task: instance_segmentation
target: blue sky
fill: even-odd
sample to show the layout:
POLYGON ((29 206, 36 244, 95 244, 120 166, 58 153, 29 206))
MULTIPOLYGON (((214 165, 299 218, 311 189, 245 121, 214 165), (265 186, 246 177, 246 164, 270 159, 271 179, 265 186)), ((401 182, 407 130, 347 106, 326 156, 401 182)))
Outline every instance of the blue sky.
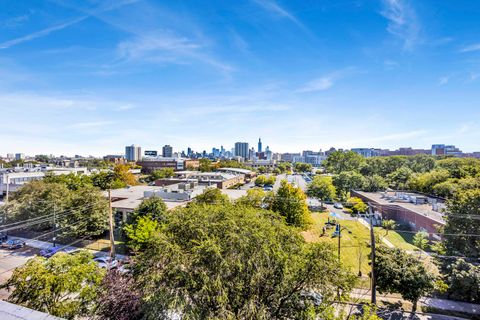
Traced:
POLYGON ((42 0, 20 1, 0 0, 0 155, 12 152, 99 155, 124 152, 124 145, 135 143, 147 149, 158 149, 165 144, 172 144, 177 151, 189 146, 199 151, 223 144, 228 150, 236 140, 255 144, 259 136, 272 150, 281 152, 325 149, 331 147, 428 147, 434 143, 456 144, 465 151, 480 151, 480 2, 468 0, 445 1, 433 0, 412 1, 402 0, 311 1, 261 0, 226 1, 82 0, 42 0))

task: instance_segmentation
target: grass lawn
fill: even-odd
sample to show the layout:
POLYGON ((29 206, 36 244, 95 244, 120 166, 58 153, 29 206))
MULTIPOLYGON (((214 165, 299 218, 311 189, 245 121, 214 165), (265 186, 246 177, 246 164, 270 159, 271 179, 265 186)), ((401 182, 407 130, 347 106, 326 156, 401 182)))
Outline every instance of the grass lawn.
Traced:
MULTIPOLYGON (((370 266, 368 265, 370 252, 369 244, 370 240, 370 231, 358 221, 340 220, 341 227, 346 227, 351 233, 346 230, 342 231, 341 244, 341 261, 356 274, 361 270, 363 277, 368 276, 368 272, 370 271, 370 266)), ((332 238, 331 235, 334 231, 334 228, 327 230, 326 236, 321 236, 322 228, 328 220, 328 212, 313 212, 312 215, 314 223, 310 229, 301 233, 307 242, 324 242, 332 244, 336 253, 338 246, 338 238, 332 238)))
POLYGON ((390 242, 396 247, 401 249, 411 251, 415 251, 419 249, 413 245, 413 238, 414 234, 410 233, 406 233, 398 232, 394 230, 390 230, 386 235, 386 230, 380 227, 375 227, 375 233, 382 238, 386 238, 390 242))

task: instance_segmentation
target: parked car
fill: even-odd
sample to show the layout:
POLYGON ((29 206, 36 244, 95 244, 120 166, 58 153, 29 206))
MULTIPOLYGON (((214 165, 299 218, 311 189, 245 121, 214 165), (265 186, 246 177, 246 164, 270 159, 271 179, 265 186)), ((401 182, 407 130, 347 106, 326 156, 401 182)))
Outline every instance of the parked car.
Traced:
POLYGON ((52 256, 61 250, 61 247, 52 247, 50 248, 44 249, 40 251, 40 255, 44 257, 48 258, 52 256))
POLYGON ((3 243, 2 243, 1 247, 4 248, 11 250, 21 248, 26 245, 25 241, 17 239, 11 239, 13 240, 9 240, 3 243))
POLYGON ((343 205, 342 204, 337 202, 337 203, 334 204, 334 208, 339 209, 343 209, 343 205))
POLYGON ((8 237, 6 233, 4 232, 0 232, 0 243, 4 242, 8 240, 8 237))
POLYGON ((117 267, 119 263, 118 260, 112 259, 110 257, 106 256, 101 256, 103 257, 97 257, 93 259, 98 265, 98 266, 102 268, 109 269, 115 268, 117 267))

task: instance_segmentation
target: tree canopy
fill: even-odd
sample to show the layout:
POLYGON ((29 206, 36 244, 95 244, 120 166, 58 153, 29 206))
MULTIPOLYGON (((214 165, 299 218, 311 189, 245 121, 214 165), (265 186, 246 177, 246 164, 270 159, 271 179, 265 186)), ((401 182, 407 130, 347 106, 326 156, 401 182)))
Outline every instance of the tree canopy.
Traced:
POLYGON ((435 277, 426 269, 422 262, 417 259, 413 256, 399 249, 393 249, 382 246, 378 246, 376 252, 376 256, 374 272, 375 273, 377 288, 380 293, 400 293, 404 299, 413 302, 413 307, 412 309, 415 313, 418 300, 427 293, 431 292, 434 288, 435 277))
POLYGON ((306 228, 311 222, 311 218, 306 201, 306 196, 300 188, 292 186, 287 180, 282 180, 281 185, 274 197, 272 205, 272 210, 279 213, 284 217, 287 224, 290 225, 302 228, 306 228))
POLYGON ((92 314, 98 287, 102 280, 104 273, 92 259, 92 255, 85 250, 72 255, 61 252, 48 259, 37 257, 31 259, 24 265, 14 270, 12 277, 1 287, 13 290, 8 297, 8 301, 64 318, 71 319, 80 316, 87 316, 92 314))
POLYGON ((307 191, 307 195, 311 197, 315 198, 323 202, 329 200, 335 200, 337 191, 333 184, 332 177, 328 176, 322 176, 316 175, 313 179, 309 185, 307 191))
POLYGON ((159 227, 157 233, 151 237, 148 246, 135 257, 135 273, 136 287, 142 290, 142 303, 146 318, 161 318, 174 310, 184 318, 205 319, 236 319, 241 318, 270 319, 313 319, 330 308, 330 303, 336 299, 338 288, 342 298, 346 296, 355 282, 355 277, 343 269, 336 258, 331 247, 326 244, 307 244, 296 230, 286 226, 278 214, 260 209, 230 204, 222 205, 210 205, 194 204, 186 208, 178 209, 168 215, 167 221, 159 227), (316 306, 307 296, 314 292, 321 296, 321 304, 316 306))

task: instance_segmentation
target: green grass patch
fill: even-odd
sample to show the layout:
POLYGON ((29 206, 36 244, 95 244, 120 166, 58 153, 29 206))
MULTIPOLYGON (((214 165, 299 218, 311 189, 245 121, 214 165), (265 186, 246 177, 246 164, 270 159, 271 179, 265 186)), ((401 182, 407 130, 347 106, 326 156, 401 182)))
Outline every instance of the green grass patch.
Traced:
POLYGON ((375 233, 382 238, 386 239, 396 247, 401 249, 411 251, 415 251, 419 249, 413 245, 413 238, 414 234, 410 233, 398 232, 394 230, 391 230, 386 233, 386 230, 380 227, 375 227, 375 233))
MULTIPOLYGON (((347 230, 342 231, 342 236, 340 240, 341 246, 341 262, 351 269, 352 272, 357 273, 361 271, 363 276, 368 276, 368 272, 370 271, 369 260, 370 250, 369 246, 370 240, 370 230, 360 223, 360 222, 348 220, 338 220, 342 227, 346 227, 347 230)), ((336 253, 338 246, 338 238, 332 238, 331 235, 335 230, 334 228, 328 229, 325 235, 321 236, 323 227, 328 220, 329 214, 328 212, 313 212, 312 217, 314 222, 310 229, 301 233, 307 242, 324 242, 332 244, 336 253)))

